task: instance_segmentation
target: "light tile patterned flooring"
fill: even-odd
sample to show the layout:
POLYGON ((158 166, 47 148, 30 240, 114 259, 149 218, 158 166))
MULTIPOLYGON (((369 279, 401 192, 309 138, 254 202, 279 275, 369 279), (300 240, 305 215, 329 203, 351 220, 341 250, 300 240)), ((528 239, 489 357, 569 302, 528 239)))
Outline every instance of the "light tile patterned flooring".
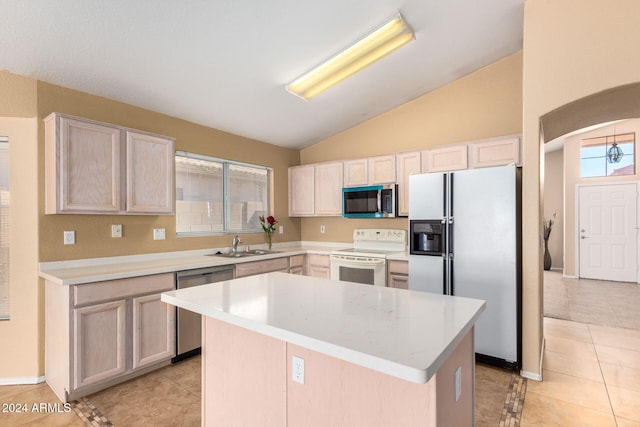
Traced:
POLYGON ((545 347, 542 382, 528 381, 521 426, 640 426, 640 299, 640 290, 637 284, 585 280, 563 279, 560 272, 545 272, 545 314, 544 323, 545 347))

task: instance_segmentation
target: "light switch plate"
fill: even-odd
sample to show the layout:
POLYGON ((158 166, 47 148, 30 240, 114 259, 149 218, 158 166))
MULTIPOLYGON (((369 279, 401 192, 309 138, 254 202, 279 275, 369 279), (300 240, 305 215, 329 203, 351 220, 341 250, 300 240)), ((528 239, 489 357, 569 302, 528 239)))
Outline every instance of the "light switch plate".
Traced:
POLYGON ((113 224, 111 227, 111 237, 114 238, 121 238, 122 236, 122 225, 120 224, 113 224))
POLYGON ((164 240, 165 238, 165 229, 163 228, 159 229, 154 229, 153 232, 153 236, 154 240, 164 240))
POLYGON ((64 245, 71 245, 75 244, 75 231, 64 231, 64 245))

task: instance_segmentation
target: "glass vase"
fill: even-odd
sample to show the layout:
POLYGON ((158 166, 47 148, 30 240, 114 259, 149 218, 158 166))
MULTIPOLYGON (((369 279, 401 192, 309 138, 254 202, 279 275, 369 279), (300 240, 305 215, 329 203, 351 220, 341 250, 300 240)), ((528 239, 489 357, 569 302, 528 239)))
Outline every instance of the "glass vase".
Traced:
POLYGON ((268 248, 268 250, 271 250, 272 248, 272 234, 270 233, 265 233, 265 237, 268 248))

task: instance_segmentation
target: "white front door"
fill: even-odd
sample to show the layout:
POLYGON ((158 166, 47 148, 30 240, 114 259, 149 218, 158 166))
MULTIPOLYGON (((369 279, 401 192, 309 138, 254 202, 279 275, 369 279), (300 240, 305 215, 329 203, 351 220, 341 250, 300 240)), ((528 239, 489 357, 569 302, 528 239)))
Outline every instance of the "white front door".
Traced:
POLYGON ((628 184, 581 186, 579 190, 579 219, 578 223, 579 253, 579 277, 584 278, 619 281, 636 282, 638 265, 637 250, 638 241, 637 234, 637 187, 635 183, 628 184))

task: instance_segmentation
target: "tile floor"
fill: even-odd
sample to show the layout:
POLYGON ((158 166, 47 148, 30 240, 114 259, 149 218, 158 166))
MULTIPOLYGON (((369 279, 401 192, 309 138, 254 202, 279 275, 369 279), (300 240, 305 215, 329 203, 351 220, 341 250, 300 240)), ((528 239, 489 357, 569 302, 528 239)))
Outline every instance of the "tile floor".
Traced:
MULTIPOLYGON (((543 382, 525 381, 510 372, 479 364, 476 368, 476 426, 599 426, 640 427, 640 286, 636 284, 565 279, 560 272, 545 272, 545 355, 543 369, 543 382), (517 401, 511 409, 518 416, 507 417, 509 400, 515 387, 526 391, 523 410, 517 401)), ((0 426, 24 426, 141 425, 152 416, 156 426, 181 426, 200 425, 200 357, 187 360, 82 399, 67 412, 61 406, 61 412, 0 413, 0 426), (82 418, 88 411, 91 418, 82 418), (101 417, 109 423, 100 423, 101 417)), ((31 408, 34 403, 60 403, 45 383, 34 385, 0 387, 0 402, 26 403, 31 408)))

